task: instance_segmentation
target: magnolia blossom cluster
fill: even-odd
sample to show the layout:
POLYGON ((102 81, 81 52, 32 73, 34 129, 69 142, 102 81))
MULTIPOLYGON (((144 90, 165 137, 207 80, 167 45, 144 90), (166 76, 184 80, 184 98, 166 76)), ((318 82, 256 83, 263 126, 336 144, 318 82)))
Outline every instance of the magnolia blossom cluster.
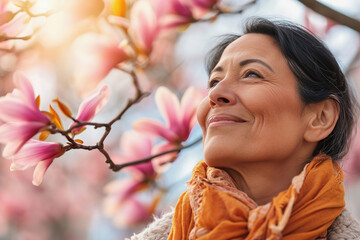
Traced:
MULTIPOLYGON (((59 116, 51 105, 49 106, 50 112, 39 110, 40 100, 40 96, 35 98, 33 87, 28 79, 20 73, 15 73, 14 78, 16 87, 12 93, 0 98, 0 143, 4 143, 3 157, 12 160, 11 170, 23 170, 35 166, 33 177, 33 185, 40 185, 43 179, 45 173, 54 160, 62 155, 65 151, 65 147, 60 143, 44 141, 50 133, 49 129, 54 128, 61 130, 63 129, 59 116), (41 141, 32 138, 39 133, 41 133, 39 137, 41 141)), ((109 93, 108 87, 104 86, 95 94, 84 100, 80 106, 76 120, 79 121, 90 121, 101 109, 107 101, 109 93)), ((71 118, 68 108, 58 100, 55 100, 64 114, 71 118)), ((81 131, 81 126, 77 128, 73 128, 71 132, 74 136, 81 131)))
POLYGON ((111 10, 107 22, 100 21, 100 32, 89 32, 80 36, 74 41, 73 48, 75 59, 75 82, 78 86, 82 86, 82 91, 86 91, 97 85, 113 68, 117 68, 129 63, 136 67, 146 67, 150 56, 153 52, 154 44, 161 35, 179 26, 185 26, 189 24, 203 19, 208 16, 214 16, 218 10, 215 5, 220 1, 218 0, 137 0, 130 7, 126 3, 130 1, 120 0, 112 0, 108 7, 111 10))
MULTIPOLYGON (((165 123, 150 119, 141 119, 133 123, 133 129, 123 134, 120 143, 121 154, 113 154, 112 157, 116 163, 120 164, 142 159, 164 152, 181 147, 183 142, 187 140, 191 131, 196 123, 196 112, 197 106, 204 97, 203 93, 191 87, 187 89, 180 102, 175 94, 165 87, 159 87, 155 94, 155 101, 160 112, 165 121, 165 123), (163 140, 155 144, 159 138, 163 140)), ((132 177, 111 182, 105 188, 105 192, 107 196, 104 201, 104 211, 106 215, 113 218, 115 224, 120 227, 127 227, 147 220, 154 212, 158 203, 161 199, 164 193, 165 189, 154 188, 155 182, 158 176, 165 171, 169 163, 173 161, 177 158, 178 152, 172 152, 156 158, 148 162, 125 168, 124 171, 129 171, 132 177), (151 188, 152 197, 143 197, 144 192, 148 192, 151 188)))
MULTIPOLYGON (((68 107, 58 99, 53 100, 63 115, 74 120, 65 130, 61 119, 53 107, 49 104, 49 111, 39 111, 40 96, 36 97, 30 81, 23 74, 15 73, 14 80, 16 87, 13 92, 0 98, 0 142, 4 144, 3 157, 12 160, 11 170, 24 170, 34 166, 33 184, 38 186, 42 182, 45 173, 54 160, 69 150, 83 147, 88 150, 92 150, 92 146, 84 146, 82 140, 76 137, 85 130, 87 125, 93 125, 90 120, 105 106, 109 98, 109 87, 105 85, 99 88, 96 92, 85 99, 80 105, 77 114, 74 118, 68 107), (50 134, 60 133, 68 141, 66 145, 56 142, 49 142, 45 141, 50 134), (35 140, 34 136, 38 136, 39 140, 35 140)), ((182 145, 188 138, 192 129, 196 123, 196 112, 197 106, 204 96, 203 93, 191 87, 187 89, 180 102, 177 96, 165 87, 159 87, 155 94, 155 101, 165 123, 160 122, 150 119, 140 119, 133 124, 133 129, 123 134, 120 143, 120 153, 112 152, 110 157, 114 163, 119 165, 147 158, 174 149, 181 149, 182 145), (159 138, 163 140, 159 142, 159 138)), ((178 150, 152 159, 146 162, 125 168, 130 174, 130 178, 109 183, 106 189, 107 197, 103 204, 106 215, 114 217, 116 224, 122 226, 140 222, 148 218, 154 211, 163 194, 163 190, 156 189, 157 193, 150 201, 145 201, 140 195, 153 187, 157 178, 164 170, 167 164, 177 159, 178 150), (122 212, 126 210, 133 213, 130 218, 122 212)))

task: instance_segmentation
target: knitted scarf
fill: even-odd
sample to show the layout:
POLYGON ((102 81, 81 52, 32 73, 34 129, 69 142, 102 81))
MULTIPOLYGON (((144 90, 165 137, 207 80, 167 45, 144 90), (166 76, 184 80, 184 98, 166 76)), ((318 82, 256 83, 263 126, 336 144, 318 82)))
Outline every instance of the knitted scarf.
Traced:
POLYGON ((176 206, 171 231, 168 239, 172 240, 199 239, 203 240, 207 239, 226 240, 224 239, 269 240, 282 239, 286 240, 295 239, 314 239, 326 237, 326 231, 335 219, 342 211, 345 205, 344 198, 344 191, 342 183, 343 175, 341 170, 337 163, 333 162, 331 158, 325 155, 319 155, 306 165, 301 173, 293 178, 292 183, 288 189, 280 193, 269 203, 259 206, 243 192, 237 189, 231 178, 225 171, 207 166, 204 161, 199 162, 194 169, 187 191, 182 194, 176 206))

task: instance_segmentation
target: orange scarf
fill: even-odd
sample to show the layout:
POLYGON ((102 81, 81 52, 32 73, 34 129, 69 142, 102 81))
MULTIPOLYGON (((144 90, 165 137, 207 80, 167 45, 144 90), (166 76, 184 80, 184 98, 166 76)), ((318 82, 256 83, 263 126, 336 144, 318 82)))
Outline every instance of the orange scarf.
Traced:
POLYGON ((342 211, 345 205, 344 198, 344 191, 342 183, 343 176, 340 167, 329 156, 322 155, 316 157, 306 165, 301 173, 293 178, 292 183, 288 189, 280 193, 267 204, 259 206, 243 192, 237 189, 230 177, 225 171, 207 166, 204 161, 198 163, 194 169, 192 177, 188 184, 188 190, 182 194, 176 206, 171 231, 168 239, 174 240, 187 239, 215 240, 236 239, 256 240, 295 239, 308 240, 326 236, 327 229, 342 211))

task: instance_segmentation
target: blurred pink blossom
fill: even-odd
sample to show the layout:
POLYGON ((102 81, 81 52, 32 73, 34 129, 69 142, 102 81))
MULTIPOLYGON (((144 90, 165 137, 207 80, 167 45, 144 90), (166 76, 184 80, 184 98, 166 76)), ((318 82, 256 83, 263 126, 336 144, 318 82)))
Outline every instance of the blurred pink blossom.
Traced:
POLYGON ((324 38, 328 33, 337 23, 309 9, 306 9, 304 15, 304 24, 306 28, 314 34, 321 38, 324 38))
POLYGON ((16 73, 14 76, 14 80, 17 87, 13 91, 12 93, 0 98, 0 121, 4 122, 0 125, 0 142, 5 144, 3 155, 4 157, 8 157, 18 152, 25 143, 43 128, 50 124, 50 120, 46 115, 40 112, 36 102, 32 86, 28 79, 20 73, 16 73))
POLYGON ((75 80, 82 92, 87 92, 95 88, 100 81, 108 75, 108 73, 120 63, 130 58, 129 53, 125 45, 123 46, 120 41, 117 41, 114 37, 103 34, 102 35, 95 33, 86 33, 76 39, 73 46, 75 62, 75 80))
MULTIPOLYGON (((76 119, 83 122, 87 122, 92 120, 95 115, 99 113, 106 104, 108 102, 110 95, 110 90, 108 86, 104 85, 97 91, 93 94, 88 97, 80 104, 78 112, 76 119)), ((81 126, 83 127, 79 127, 72 130, 73 133, 79 133, 86 126, 81 126)), ((76 121, 69 126, 71 127, 75 125, 76 125, 76 121)))
POLYGON ((160 27, 158 23, 158 18, 151 1, 149 0, 140 0, 136 1, 131 9, 130 16, 130 25, 129 32, 134 42, 138 49, 137 49, 140 53, 148 56, 151 52, 153 47, 153 43, 158 35, 160 31, 160 27))
POLYGON ((155 95, 155 100, 162 116, 165 120, 166 124, 150 119, 142 119, 137 121, 133 124, 133 128, 137 131, 152 136, 161 137, 173 144, 179 144, 182 142, 187 140, 192 129, 196 123, 196 110, 198 105, 204 96, 201 92, 192 87, 188 88, 185 92, 180 102, 175 94, 165 87, 159 87, 155 95))
POLYGON ((41 184, 45 173, 48 168, 56 157, 58 157, 63 154, 64 150, 62 145, 60 143, 44 142, 31 139, 26 143, 20 151, 11 157, 12 161, 10 168, 11 171, 20 170, 24 170, 30 167, 36 166, 33 175, 33 179, 32 183, 37 186, 41 184))
POLYGON ((342 164, 342 170, 343 168, 345 182, 350 183, 352 183, 360 179, 360 134, 359 129, 360 131, 360 126, 357 126, 356 131, 353 137, 352 138, 349 150, 347 154, 343 159, 342 164))
POLYGON ((163 27, 173 27, 181 25, 186 24, 199 20, 209 13, 213 11, 214 4, 215 6, 219 0, 170 0, 165 2, 160 4, 165 4, 162 16, 160 22, 163 27))
MULTIPOLYGON (((121 138, 120 144, 121 154, 117 154, 112 156, 115 162, 119 164, 130 162, 141 159, 151 156, 153 146, 150 138, 140 133, 133 131, 128 131, 123 134, 121 138)), ((134 175, 136 179, 150 178, 154 177, 155 171, 150 160, 149 162, 135 165, 124 168, 124 170, 130 170, 134 175)))
MULTIPOLYGON (((157 173, 162 173, 167 170, 170 165, 169 163, 173 162, 177 157, 178 156, 178 152, 172 152, 152 159, 152 163, 153 167, 157 173)), ((166 142, 165 142, 157 144, 153 147, 152 151, 152 155, 154 155, 168 151, 180 147, 175 144, 166 142)))
POLYGON ((104 190, 107 195, 103 202, 103 209, 105 216, 112 218, 114 223, 117 227, 128 227, 137 224, 141 223, 149 219, 149 218, 153 212, 151 205, 151 203, 137 199, 137 193, 147 187, 147 184, 142 181, 137 181, 133 179, 126 179, 124 180, 116 180, 109 183, 105 186, 104 190))
MULTIPOLYGON (((27 17, 25 13, 19 13, 15 15, 14 13, 8 10, 8 2, 2 2, 4 1, 0 2, 0 34, 9 37, 17 37, 24 30, 26 26, 25 21, 27 17)), ((11 49, 15 41, 11 40, 1 42, 0 40, 0 49, 11 49)))
POLYGON ((186 3, 187 1, 189 5, 192 10, 193 15, 195 19, 199 19, 203 17, 205 15, 213 10, 213 7, 221 0, 185 0, 186 3))
POLYGON ((103 155, 95 151, 89 152, 78 152, 77 157, 79 161, 72 161, 71 164, 57 164, 56 167, 49 169, 51 176, 43 183, 37 187, 29 185, 33 177, 31 171, 13 172, 8 171, 10 161, 0 161, 0 239, 44 240, 53 239, 55 235, 59 239, 81 240, 86 239, 89 233, 89 229, 93 216, 101 201, 103 187, 108 181, 110 171, 103 165, 103 155))

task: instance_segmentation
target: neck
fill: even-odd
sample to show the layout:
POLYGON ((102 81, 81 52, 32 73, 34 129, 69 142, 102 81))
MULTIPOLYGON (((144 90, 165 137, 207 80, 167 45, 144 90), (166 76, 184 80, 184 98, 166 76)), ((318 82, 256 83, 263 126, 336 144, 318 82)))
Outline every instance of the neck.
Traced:
POLYGON ((224 169, 232 178, 238 189, 244 192, 260 206, 269 202, 282 191, 288 189, 294 176, 298 175, 303 169, 305 165, 305 161, 296 161, 300 164, 294 164, 294 162, 275 162, 267 162, 245 163, 235 169, 224 169))

